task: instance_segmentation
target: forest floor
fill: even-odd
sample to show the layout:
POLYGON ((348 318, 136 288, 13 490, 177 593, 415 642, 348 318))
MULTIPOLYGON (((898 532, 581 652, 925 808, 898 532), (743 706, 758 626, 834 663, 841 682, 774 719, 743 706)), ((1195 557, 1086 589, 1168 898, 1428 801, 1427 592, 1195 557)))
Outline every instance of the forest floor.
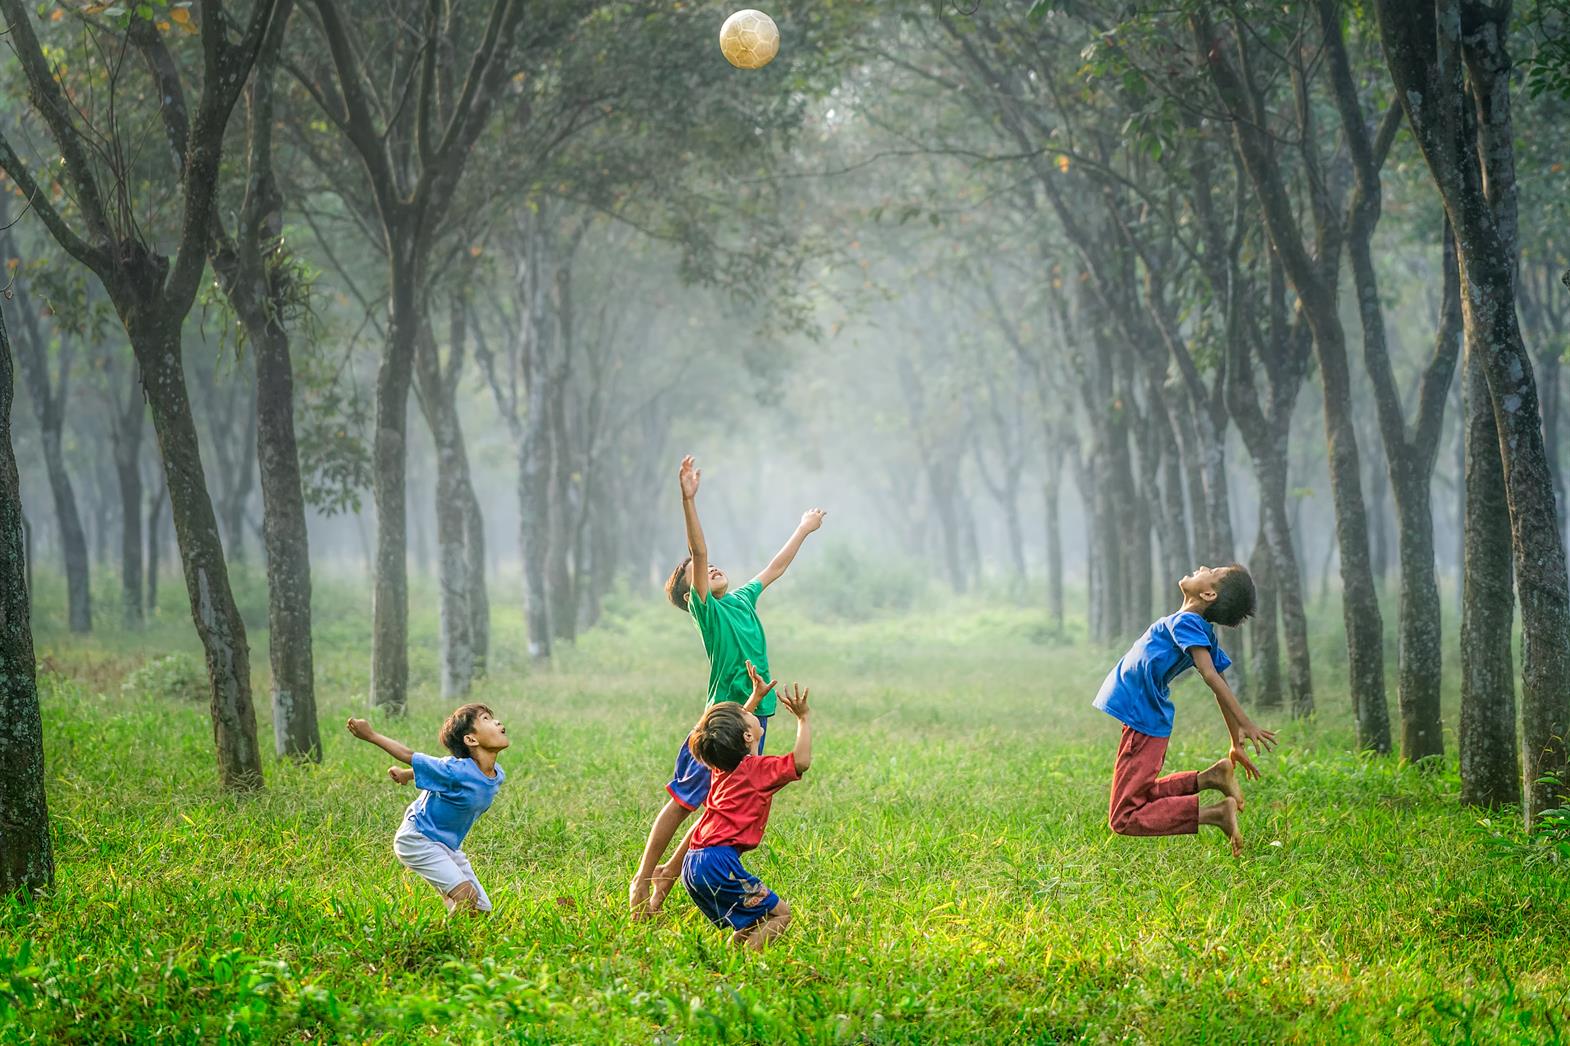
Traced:
MULTIPOLYGON (((1304 721, 1256 712, 1283 740, 1246 796, 1244 857, 1233 860, 1220 833, 1164 840, 1116 838, 1106 827, 1107 790, 1119 729, 1089 704, 1115 653, 1049 632, 1038 613, 990 601, 858 623, 826 622, 787 602, 764 610, 776 675, 812 685, 816 738, 812 771, 781 794, 751 868, 791 903, 797 922, 763 955, 733 951, 678 889, 659 920, 633 924, 624 913, 627 883, 682 736, 701 710, 706 671, 697 635, 671 607, 615 600, 605 622, 541 672, 526 665, 518 608, 497 607, 491 674, 476 692, 509 726, 508 782, 465 846, 497 909, 486 920, 446 919, 436 894, 394 860, 390 840, 411 793, 387 781, 388 757, 344 732, 345 717, 365 714, 369 599, 347 584, 318 581, 316 651, 325 754, 322 766, 269 765, 266 791, 241 799, 219 794, 205 704, 170 696, 157 675, 123 692, 122 679, 150 656, 197 651, 180 589, 168 584, 161 619, 142 633, 67 637, 41 584, 39 649, 57 888, 35 905, 0 908, 0 1042, 351 1041, 355 1042, 820 1043, 1567 1041, 1570 1037, 1570 872, 1521 833, 1514 810, 1489 817, 1458 805, 1455 760, 1429 771, 1356 755, 1330 634, 1321 638, 1319 717, 1304 721)), ((416 599, 411 714, 377 727, 430 752, 447 707, 436 693, 435 623, 429 598, 416 599)), ((1202 685, 1181 686, 1169 768, 1201 768, 1226 750, 1221 720, 1202 685)), ((264 634, 251 635, 262 744, 271 751, 264 634)), ((767 750, 786 752, 795 727, 782 709, 767 750)), ((262 620, 262 587, 252 578, 242 596, 251 620, 262 620)), ((117 606, 106 591, 98 615, 112 622, 117 606)))

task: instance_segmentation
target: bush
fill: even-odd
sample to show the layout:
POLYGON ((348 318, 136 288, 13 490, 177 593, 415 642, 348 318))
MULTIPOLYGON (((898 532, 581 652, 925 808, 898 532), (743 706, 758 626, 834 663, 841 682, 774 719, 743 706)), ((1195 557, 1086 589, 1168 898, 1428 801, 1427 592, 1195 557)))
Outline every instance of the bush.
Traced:
POLYGON ((797 561, 789 573, 789 603, 811 613, 851 621, 863 621, 883 613, 908 611, 914 608, 929 591, 930 579, 925 569, 911 561, 864 556, 844 544, 830 543, 797 561))
POLYGON ((203 663, 188 654, 173 654, 147 661, 127 675, 121 686, 122 693, 128 696, 155 696, 172 698, 200 703, 206 701, 210 693, 210 683, 203 663))

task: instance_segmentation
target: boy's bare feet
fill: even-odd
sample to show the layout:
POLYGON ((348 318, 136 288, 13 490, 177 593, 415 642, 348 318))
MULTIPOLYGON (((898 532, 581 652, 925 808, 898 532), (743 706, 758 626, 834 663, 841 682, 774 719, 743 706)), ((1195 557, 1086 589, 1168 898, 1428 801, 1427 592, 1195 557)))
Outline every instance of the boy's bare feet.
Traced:
POLYGON ((1211 789, 1217 790, 1232 798, 1236 803, 1237 811, 1241 812, 1244 808, 1244 796, 1232 762, 1230 758, 1223 758, 1200 774, 1198 782, 1200 790, 1211 789))
POLYGON ((1234 857, 1240 857, 1243 849, 1243 841, 1238 822, 1236 801, 1229 796, 1221 802, 1208 807, 1200 808, 1199 824, 1218 827, 1228 836, 1234 857))
POLYGON ((636 876, 632 881, 629 887, 629 909, 633 920, 639 920, 647 918, 650 914, 649 904, 651 889, 650 881, 640 876, 636 876))

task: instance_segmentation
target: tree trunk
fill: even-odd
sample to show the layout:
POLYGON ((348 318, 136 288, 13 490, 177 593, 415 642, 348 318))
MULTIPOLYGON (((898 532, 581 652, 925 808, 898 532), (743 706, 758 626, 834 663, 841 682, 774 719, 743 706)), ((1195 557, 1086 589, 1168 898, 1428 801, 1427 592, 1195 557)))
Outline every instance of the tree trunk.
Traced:
POLYGON ((1061 632, 1064 626, 1064 591, 1060 501, 1062 464, 1062 454, 1052 443, 1053 433, 1049 427, 1047 458, 1044 471, 1043 492, 1045 519, 1045 575, 1048 612, 1055 630, 1061 632))
MULTIPOLYGON (((467 547, 469 514, 473 498, 469 489, 467 460, 450 378, 457 377, 450 371, 444 373, 434 336, 428 328, 422 331, 416 357, 417 398, 432 435, 436 454, 436 524, 443 698, 459 701, 469 693, 475 673, 472 634, 473 617, 469 599, 470 564, 467 547)), ((450 347, 449 368, 459 365, 461 346, 450 347)))
POLYGON ((92 620, 89 550, 75 492, 63 460, 63 424, 70 351, 69 344, 62 344, 61 351, 66 357, 62 362, 59 382, 51 382, 46 343, 35 317, 26 311, 32 307, 30 300, 19 311, 22 315, 22 336, 17 343, 17 362, 28 390, 39 426, 44 460, 58 527, 67 585, 69 630, 79 634, 91 632, 92 620))
POLYGON ((141 448, 145 409, 140 389, 134 386, 129 391, 129 401, 113 429, 114 460, 121 502, 121 535, 122 627, 128 630, 139 629, 144 621, 143 597, 141 448))
POLYGON ((466 533, 465 543, 468 597, 470 617, 470 638, 473 676, 477 679, 484 677, 487 671, 490 630, 489 605, 487 583, 487 557, 484 524, 480 503, 474 491, 472 479, 464 484, 466 495, 465 527, 466 533))
MULTIPOLYGON (((550 482, 551 492, 547 514, 550 530, 547 577, 553 638, 569 644, 575 642, 578 618, 575 567, 572 557, 574 538, 572 531, 574 492, 572 451, 566 421, 567 376, 564 367, 551 380, 550 412, 551 440, 550 482)), ((570 352, 570 346, 564 345, 564 352, 570 352)))
POLYGON ((167 483, 163 483, 148 509, 146 529, 146 612, 149 617, 158 613, 158 588, 162 542, 160 526, 167 497, 167 483))
POLYGON ((268 581, 269 656, 272 675, 272 704, 277 756, 321 761, 321 745, 315 698, 311 599, 312 585, 308 532, 294 420, 292 359, 288 336, 281 327, 270 323, 265 331, 252 332, 255 369, 257 416, 256 454, 259 462, 263 504, 263 533, 268 581))
POLYGON ((163 458, 176 535, 194 623, 203 646, 211 685, 211 711, 221 783, 227 790, 260 788, 263 780, 251 691, 249 653, 244 625, 233 597, 217 521, 207 488, 181 363, 179 327, 170 320, 165 328, 130 332, 163 458))
POLYGON ((373 614, 371 704, 387 715, 400 716, 406 711, 408 679, 408 591, 406 479, 407 453, 407 411, 415 346, 419 331, 416 272, 411 238, 389 228, 387 238, 392 247, 391 280, 391 315, 389 339, 378 369, 375 402, 376 431, 373 443, 373 495, 377 520, 373 614))
POLYGON ((1266 514, 1262 505, 1258 535, 1248 565, 1256 587, 1256 613, 1248 630, 1253 639, 1252 650, 1257 668, 1258 690, 1253 702, 1261 709, 1279 709, 1282 704, 1282 685, 1279 654, 1278 613, 1272 554, 1267 533, 1266 514))
POLYGON ((1463 803, 1491 808, 1519 803, 1522 793, 1517 741, 1516 704, 1512 648, 1513 615, 1511 532, 1499 440, 1479 347, 1467 341, 1462 421, 1466 444, 1463 592, 1460 632, 1461 696, 1459 743, 1463 803))
POLYGON ((10 417, 15 392, 10 343, 0 314, 0 725, 0 867, 0 898, 22 891, 31 896, 52 886, 54 867, 47 812, 41 718, 36 681, 36 668, 30 625, 29 598, 18 472, 12 446, 10 417))
POLYGON ((1276 442, 1279 453, 1272 453, 1257 461, 1266 536, 1271 552, 1271 578, 1279 605, 1287 665, 1287 683, 1292 716, 1302 717, 1312 714, 1315 706, 1301 568, 1286 502, 1287 468, 1285 457, 1286 435, 1283 431, 1276 442))

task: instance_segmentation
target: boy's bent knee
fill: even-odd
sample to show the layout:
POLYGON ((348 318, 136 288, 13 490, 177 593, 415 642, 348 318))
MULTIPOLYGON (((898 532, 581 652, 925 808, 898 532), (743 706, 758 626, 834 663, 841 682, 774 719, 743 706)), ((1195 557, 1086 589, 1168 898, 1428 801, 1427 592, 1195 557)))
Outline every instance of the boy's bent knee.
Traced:
POLYGON ((772 907, 766 918, 783 924, 788 924, 792 917, 792 912, 788 904, 784 899, 780 899, 773 909, 772 907))
POLYGON ((466 881, 461 883, 448 892, 447 897, 456 908, 472 909, 477 907, 479 900, 478 891, 474 883, 466 881))
POLYGON ((1121 835, 1130 835, 1133 817, 1133 810, 1126 806, 1115 809, 1109 814, 1108 823, 1111 830, 1115 833, 1121 835))

